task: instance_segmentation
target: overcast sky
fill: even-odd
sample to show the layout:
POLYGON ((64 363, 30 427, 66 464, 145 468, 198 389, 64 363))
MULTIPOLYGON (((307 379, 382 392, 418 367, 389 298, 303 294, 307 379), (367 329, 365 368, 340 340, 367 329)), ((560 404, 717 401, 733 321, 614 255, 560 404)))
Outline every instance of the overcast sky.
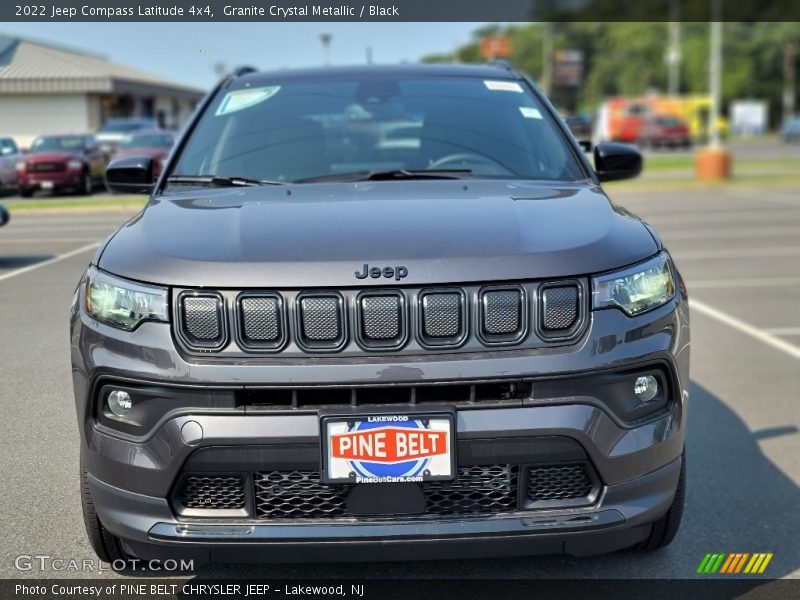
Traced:
POLYGON ((213 69, 216 62, 223 62, 230 67, 248 64, 263 69, 320 65, 324 60, 319 36, 322 32, 332 32, 331 56, 333 64, 363 64, 366 60, 366 48, 371 46, 374 63, 396 63, 402 61, 415 61, 425 54, 452 51, 455 46, 469 41, 471 32, 482 24, 476 23, 216 23, 30 23, 0 24, 0 34, 31 38, 101 54, 113 61, 203 88, 211 86, 217 79, 213 69))

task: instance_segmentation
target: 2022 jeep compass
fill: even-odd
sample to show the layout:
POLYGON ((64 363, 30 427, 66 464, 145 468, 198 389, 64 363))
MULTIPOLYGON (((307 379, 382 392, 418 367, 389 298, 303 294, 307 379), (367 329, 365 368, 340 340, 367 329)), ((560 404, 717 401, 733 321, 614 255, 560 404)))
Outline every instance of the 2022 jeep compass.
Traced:
POLYGON ((148 206, 103 243, 77 289, 71 315, 72 363, 80 434, 84 516, 92 545, 102 559, 188 556, 201 560, 307 560, 543 553, 592 554, 630 547, 653 548, 670 543, 680 523, 684 493, 684 436, 689 377, 689 315, 684 283, 654 229, 608 200, 598 182, 632 176, 641 170, 641 156, 629 146, 603 143, 594 149, 594 169, 546 99, 529 80, 504 65, 336 68, 260 73, 244 68, 223 81, 202 102, 155 184, 150 157, 127 157, 111 164, 106 179, 113 190, 151 193, 148 206))

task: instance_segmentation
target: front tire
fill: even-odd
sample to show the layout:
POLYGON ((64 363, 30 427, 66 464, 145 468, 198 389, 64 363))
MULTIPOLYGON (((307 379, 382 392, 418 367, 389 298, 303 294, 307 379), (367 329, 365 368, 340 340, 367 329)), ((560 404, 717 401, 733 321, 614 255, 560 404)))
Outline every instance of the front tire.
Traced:
POLYGON ((123 551, 120 539, 109 532, 102 524, 96 512, 91 495, 88 483, 88 474, 82 454, 80 461, 81 479, 81 500, 83 516, 87 534, 90 544, 100 560, 113 565, 119 565, 119 560, 127 562, 130 557, 123 551))
POLYGON ((93 180, 91 174, 88 170, 85 170, 82 176, 82 181, 80 189, 80 193, 83 195, 91 195, 93 191, 93 180))
POLYGON ((33 189, 29 188, 24 188, 24 187, 19 189, 19 193, 21 197, 26 198, 30 198, 32 197, 34 192, 33 189))
POLYGON ((670 508, 664 516, 654 522, 649 536, 635 547, 636 550, 641 550, 650 551, 665 547, 671 543, 677 533, 681 522, 685 500, 685 490, 686 458, 684 449, 681 456, 681 466, 679 478, 674 498, 670 508))

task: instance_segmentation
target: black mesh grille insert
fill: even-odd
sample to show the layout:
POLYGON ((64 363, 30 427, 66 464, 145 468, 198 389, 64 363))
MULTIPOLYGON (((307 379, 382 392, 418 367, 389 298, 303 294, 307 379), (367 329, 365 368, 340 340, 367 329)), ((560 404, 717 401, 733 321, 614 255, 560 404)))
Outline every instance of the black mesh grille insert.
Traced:
POLYGON ((185 296, 181 299, 184 330, 192 342, 209 344, 214 344, 222 340, 221 306, 219 298, 212 296, 185 296))
POLYGON ((345 502, 350 487, 346 485, 328 485, 321 482, 319 471, 272 471, 256 473, 254 477, 256 516, 263 519, 288 519, 338 517, 347 514, 345 502))
POLYGON ((591 493, 593 485, 585 466, 581 464, 563 464, 561 465, 540 465, 528 467, 527 476, 527 496, 530 501, 541 501, 566 500, 586 497, 591 493))
POLYGON ((360 304, 362 324, 362 336, 367 341, 390 342, 397 340, 401 335, 401 298, 397 295, 371 295, 360 298, 360 304))
POLYGON ((341 305, 341 299, 337 296, 309 296, 300 298, 300 320, 303 343, 315 347, 325 347, 335 346, 343 340, 343 329, 341 305))
POLYGON ((481 323, 482 335, 490 342, 498 343, 518 340, 523 333, 524 325, 524 295, 521 289, 494 289, 484 291, 481 295, 481 323))
POLYGON ((464 308, 462 295, 456 292, 447 292, 426 293, 422 297, 422 323, 424 337, 430 342, 442 342, 446 343, 461 338, 464 332, 463 314, 464 308))
POLYGON ((514 511, 517 506, 517 479, 518 469, 516 465, 487 465, 458 468, 458 477, 454 481, 432 482, 422 485, 428 503, 427 512, 431 514, 444 515, 475 514, 485 514, 514 511))
POLYGON ((186 477, 180 497, 180 502, 183 507, 193 509, 240 509, 245 507, 244 477, 235 475, 203 475, 197 474, 186 477))
POLYGON ((281 306, 279 298, 275 296, 249 296, 240 299, 242 336, 247 343, 259 345, 266 344, 275 344, 283 338, 281 306))
MULTIPOLYGON (((328 485, 320 481, 319 471, 272 471, 256 473, 254 477, 256 504, 256 517, 263 519, 293 519, 339 517, 349 516, 346 500, 352 486, 345 484, 328 485)), ((489 514, 514 511, 517 507, 518 468, 515 464, 460 467, 456 479, 446 482, 428 482, 421 484, 426 500, 426 515, 439 515, 489 514)))
POLYGON ((562 287, 547 287, 542 292, 543 329, 547 331, 567 331, 576 323, 578 316, 578 301, 579 295, 577 286, 564 286, 562 287))

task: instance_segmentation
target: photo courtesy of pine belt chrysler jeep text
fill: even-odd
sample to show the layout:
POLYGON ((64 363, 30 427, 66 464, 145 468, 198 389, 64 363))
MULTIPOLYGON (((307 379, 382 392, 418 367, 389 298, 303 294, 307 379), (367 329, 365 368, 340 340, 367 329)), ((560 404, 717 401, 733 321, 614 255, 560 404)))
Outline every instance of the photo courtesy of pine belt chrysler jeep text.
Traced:
POLYGON ((191 557, 198 561, 299 561, 461 557, 544 553, 593 554, 626 548, 653 549, 669 544, 678 529, 684 502, 684 441, 689 380, 689 310, 684 282, 654 229, 607 198, 599 182, 636 176, 643 166, 640 154, 628 145, 606 143, 595 146, 593 167, 551 105, 529 79, 503 64, 332 68, 261 73, 242 68, 218 84, 203 101, 157 177, 149 156, 127 156, 109 164, 106 183, 113 191, 150 193, 148 206, 102 243, 77 288, 71 314, 72 371, 81 442, 82 502, 89 539, 101 559, 191 557))

